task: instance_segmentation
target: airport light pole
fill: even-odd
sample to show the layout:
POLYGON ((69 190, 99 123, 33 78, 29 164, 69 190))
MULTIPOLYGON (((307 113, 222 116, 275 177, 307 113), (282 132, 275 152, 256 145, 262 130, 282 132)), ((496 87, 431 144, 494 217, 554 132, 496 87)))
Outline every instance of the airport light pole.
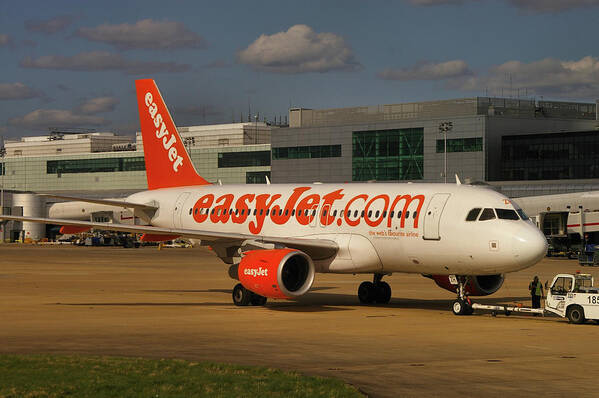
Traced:
POLYGON ((452 122, 444 122, 439 125, 439 132, 444 134, 444 182, 447 183, 447 133, 451 131, 453 129, 453 125, 452 122))
MULTIPOLYGON (((4 138, 0 136, 0 156, 1 166, 0 175, 1 179, 0 194, 0 214, 4 214, 4 184, 5 166, 4 159, 6 152, 4 142, 4 138)), ((0 226, 1 230, 1 234, 0 243, 4 243, 5 231, 5 222, 0 226)))

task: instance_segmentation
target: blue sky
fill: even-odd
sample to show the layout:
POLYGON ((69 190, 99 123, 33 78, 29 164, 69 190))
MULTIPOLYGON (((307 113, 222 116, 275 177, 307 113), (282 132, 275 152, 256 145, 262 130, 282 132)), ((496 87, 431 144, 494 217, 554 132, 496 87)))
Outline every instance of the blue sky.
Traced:
POLYGON ((599 23, 599 0, 444 0, 256 2, 238 1, 146 1, 43 1, 0 2, 0 135, 11 137, 46 133, 49 127, 78 127, 132 134, 139 128, 134 87, 135 78, 155 78, 178 125, 232 122, 247 118, 248 110, 270 120, 287 115, 288 106, 325 108, 382 104, 487 95, 587 101, 599 99, 599 49, 596 42, 599 23))

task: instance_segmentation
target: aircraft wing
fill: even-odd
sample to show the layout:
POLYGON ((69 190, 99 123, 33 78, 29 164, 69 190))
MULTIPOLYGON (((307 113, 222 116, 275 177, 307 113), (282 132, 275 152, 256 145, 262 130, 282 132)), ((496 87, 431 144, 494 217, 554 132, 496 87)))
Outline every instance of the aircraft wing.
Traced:
POLYGON ((264 243, 271 243, 285 245, 286 247, 295 248, 305 252, 312 257, 317 259, 330 257, 337 253, 338 247, 337 243, 331 240, 310 238, 280 237, 257 236, 246 234, 207 231, 184 229, 178 229, 139 225, 132 225, 98 222, 92 222, 64 219, 40 218, 35 217, 19 216, 0 215, 0 220, 42 223, 45 224, 66 225, 93 228, 103 230, 137 233, 143 233, 153 235, 163 235, 176 236, 191 239, 197 239, 201 240, 205 243, 212 243, 217 244, 226 243, 241 242, 247 240, 264 243))
POLYGON ((77 201, 89 203, 106 205, 118 207, 129 208, 137 209, 147 211, 156 211, 159 207, 146 204, 142 204, 124 201, 125 200, 111 199, 99 199, 76 197, 59 195, 47 194, 37 194, 37 195, 51 198, 67 200, 72 201, 77 201))

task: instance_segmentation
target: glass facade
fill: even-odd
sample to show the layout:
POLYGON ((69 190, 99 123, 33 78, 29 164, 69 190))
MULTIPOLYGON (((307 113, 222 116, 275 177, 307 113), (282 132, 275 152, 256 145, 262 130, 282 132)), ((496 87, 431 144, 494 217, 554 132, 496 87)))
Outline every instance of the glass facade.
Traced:
POLYGON ((5 173, 4 163, 0 163, 0 175, 4 175, 5 173))
POLYGON ((46 174, 81 173, 114 172, 131 171, 145 171, 145 163, 143 157, 125 157, 121 158, 106 158, 84 159, 72 159, 52 160, 46 161, 46 174))
POLYGON ((352 133, 352 181, 358 181, 375 180, 379 181, 398 180, 416 180, 423 179, 423 128, 380 130, 366 131, 357 131, 352 133))
POLYGON ((226 152, 218 153, 218 168, 242 167, 261 166, 270 166, 271 162, 271 155, 270 151, 253 151, 249 152, 226 152))
POLYGON ((270 180, 271 174, 270 176, 270 171, 252 171, 250 172, 246 172, 246 184, 266 184, 266 178, 267 176, 270 180))
MULTIPOLYGON (((483 141, 482 137, 476 137, 472 138, 447 139, 447 152, 478 152, 483 150, 483 141)), ((436 153, 444 153, 444 139, 436 140, 436 153)))
POLYGON ((314 146, 283 147, 272 148, 272 156, 274 160, 281 159, 293 159, 316 158, 320 158, 341 157, 341 145, 318 145, 314 146))
POLYGON ((502 144, 501 179, 505 181, 530 180, 577 179, 599 178, 599 132, 592 131, 578 132, 508 136, 502 137, 502 144))

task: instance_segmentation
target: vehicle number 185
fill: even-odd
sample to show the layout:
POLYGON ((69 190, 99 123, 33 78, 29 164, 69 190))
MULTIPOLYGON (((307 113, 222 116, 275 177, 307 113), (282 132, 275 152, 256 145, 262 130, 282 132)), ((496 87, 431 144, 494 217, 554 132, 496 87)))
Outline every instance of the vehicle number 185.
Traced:
POLYGON ((588 296, 588 300, 589 304, 599 304, 599 295, 594 295, 592 296, 588 296))

